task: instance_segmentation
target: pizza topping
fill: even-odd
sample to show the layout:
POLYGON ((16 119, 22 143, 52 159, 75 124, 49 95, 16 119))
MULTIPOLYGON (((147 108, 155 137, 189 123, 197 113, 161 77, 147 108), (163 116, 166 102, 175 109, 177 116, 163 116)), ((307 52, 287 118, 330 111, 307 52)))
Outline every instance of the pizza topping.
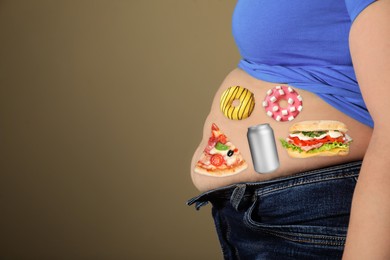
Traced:
POLYGON ((223 143, 221 144, 226 144, 227 140, 227 139, 226 135, 222 134, 221 133, 218 137, 218 142, 223 143))
POLYGON ((227 154, 228 157, 231 157, 234 153, 234 151, 233 150, 229 150, 227 154))
POLYGON ((204 154, 202 154, 198 162, 199 163, 203 164, 204 165, 209 165, 210 163, 210 158, 211 156, 204 154))
POLYGON ((222 151, 228 150, 229 148, 230 147, 226 145, 221 143, 222 142, 217 142, 215 146, 216 149, 222 151))
POLYGON ((214 123, 213 122, 211 129, 212 127, 212 131, 219 131, 219 127, 214 123))
POLYGON ((210 137, 208 141, 208 146, 210 147, 214 147, 217 141, 215 138, 211 137, 210 137))
POLYGON ((216 166, 220 166, 224 163, 224 159, 222 155, 220 154, 214 154, 210 159, 212 165, 216 166))
POLYGON ((237 160, 236 156, 231 156, 233 157, 226 157, 226 165, 229 167, 239 162, 239 160, 237 160))

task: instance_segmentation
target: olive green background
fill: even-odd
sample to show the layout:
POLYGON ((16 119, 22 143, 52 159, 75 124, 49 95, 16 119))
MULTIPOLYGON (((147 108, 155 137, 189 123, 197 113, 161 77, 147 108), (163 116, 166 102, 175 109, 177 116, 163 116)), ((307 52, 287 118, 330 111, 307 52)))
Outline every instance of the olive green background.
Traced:
POLYGON ((231 34, 231 17, 235 4, 233 0, 51 0, 0 0, 0 259, 221 259, 222 255, 208 205, 198 212, 184 203, 187 199, 198 194, 190 179, 190 159, 201 138, 203 123, 209 110, 214 93, 227 73, 236 66, 239 56, 231 34))

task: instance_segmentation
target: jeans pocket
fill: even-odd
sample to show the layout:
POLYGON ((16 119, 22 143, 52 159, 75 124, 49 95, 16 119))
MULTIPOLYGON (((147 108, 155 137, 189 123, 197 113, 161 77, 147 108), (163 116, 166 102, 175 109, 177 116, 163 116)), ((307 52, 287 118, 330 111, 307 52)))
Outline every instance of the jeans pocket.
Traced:
POLYGON ((297 224, 294 223, 290 224, 274 224, 262 223, 256 215, 256 208, 258 204, 258 198, 256 198, 251 206, 245 214, 244 218, 244 222, 247 227, 253 230, 286 240, 302 244, 326 247, 343 247, 346 239, 347 227, 338 226, 316 225, 305 224, 304 221, 297 224))

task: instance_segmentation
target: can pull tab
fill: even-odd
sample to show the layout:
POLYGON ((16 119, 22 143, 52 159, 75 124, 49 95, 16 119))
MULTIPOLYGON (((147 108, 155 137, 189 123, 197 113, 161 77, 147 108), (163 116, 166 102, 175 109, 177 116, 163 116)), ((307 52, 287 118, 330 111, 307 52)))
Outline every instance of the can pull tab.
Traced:
POLYGON ((237 211, 243 197, 244 197, 246 189, 246 185, 244 184, 238 184, 234 190, 233 191, 230 198, 230 202, 233 208, 237 211))

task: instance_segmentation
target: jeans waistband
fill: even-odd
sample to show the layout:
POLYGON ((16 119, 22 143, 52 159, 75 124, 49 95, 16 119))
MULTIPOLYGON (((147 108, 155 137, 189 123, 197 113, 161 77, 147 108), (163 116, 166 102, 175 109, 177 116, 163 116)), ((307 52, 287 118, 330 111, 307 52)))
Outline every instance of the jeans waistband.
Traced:
POLYGON ((356 161, 313 170, 303 172, 288 176, 265 181, 255 182, 239 183, 216 189, 205 192, 187 201, 187 205, 195 204, 195 208, 198 210, 203 206, 207 205, 210 201, 218 199, 229 199, 233 207, 237 209, 243 196, 249 196, 254 194, 259 195, 263 195, 268 194, 275 190, 296 185, 300 185, 304 183, 311 183, 330 179, 347 177, 351 175, 357 176, 361 167, 362 161, 356 161))

